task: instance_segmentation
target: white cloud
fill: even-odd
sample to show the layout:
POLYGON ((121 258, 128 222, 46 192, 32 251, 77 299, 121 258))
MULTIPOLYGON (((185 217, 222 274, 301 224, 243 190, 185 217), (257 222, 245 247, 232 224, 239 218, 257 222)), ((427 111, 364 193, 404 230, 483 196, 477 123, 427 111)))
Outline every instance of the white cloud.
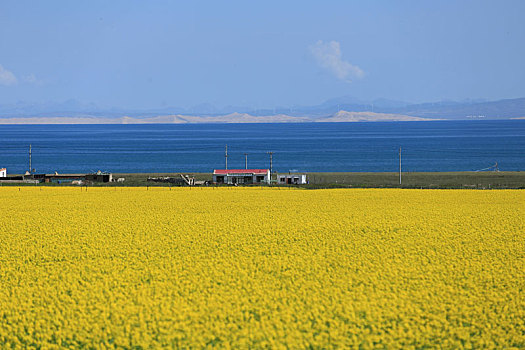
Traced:
POLYGON ((313 44, 309 48, 312 55, 320 66, 330 71, 333 75, 339 79, 349 82, 355 79, 362 78, 365 74, 363 70, 359 67, 350 63, 350 62, 343 60, 340 45, 340 43, 336 41, 324 42, 320 40, 313 44))
POLYGON ((15 75, 10 71, 6 69, 1 65, 0 66, 0 85, 4 85, 7 86, 16 84, 18 80, 17 79, 15 75))

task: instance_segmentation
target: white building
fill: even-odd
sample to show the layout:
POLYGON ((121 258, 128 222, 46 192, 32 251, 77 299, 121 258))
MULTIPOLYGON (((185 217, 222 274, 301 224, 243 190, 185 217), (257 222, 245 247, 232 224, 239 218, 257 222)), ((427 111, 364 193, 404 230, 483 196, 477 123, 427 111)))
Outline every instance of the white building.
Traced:
POLYGON ((307 184, 307 178, 306 174, 285 174, 283 175, 279 174, 278 177, 278 184, 287 184, 292 185, 307 184))
POLYGON ((0 168, 0 177, 6 177, 7 175, 7 169, 5 168, 0 168))
POLYGON ((215 169, 213 173, 213 182, 217 184, 245 184, 266 183, 270 182, 270 169, 215 169))

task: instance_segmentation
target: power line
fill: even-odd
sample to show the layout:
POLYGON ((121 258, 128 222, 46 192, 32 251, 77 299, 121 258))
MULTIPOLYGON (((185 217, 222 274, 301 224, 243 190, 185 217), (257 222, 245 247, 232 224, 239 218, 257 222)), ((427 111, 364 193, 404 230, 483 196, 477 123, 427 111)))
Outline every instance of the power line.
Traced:
POLYGON ((402 182, 402 176, 401 159, 401 152, 402 150, 400 146, 399 149, 399 183, 401 186, 402 182))
POLYGON ((270 151, 268 151, 267 154, 269 154, 270 158, 270 174, 274 173, 273 172, 273 156, 274 152, 270 151))
POLYGON ((228 146, 226 143, 225 150, 225 168, 227 171, 228 167, 228 146))
POLYGON ((489 171, 489 170, 497 172, 499 172, 498 162, 494 162, 496 163, 492 166, 482 169, 476 170, 475 172, 485 171, 489 171))
POLYGON ((31 175, 32 171, 32 146, 30 143, 29 150, 29 172, 31 175))

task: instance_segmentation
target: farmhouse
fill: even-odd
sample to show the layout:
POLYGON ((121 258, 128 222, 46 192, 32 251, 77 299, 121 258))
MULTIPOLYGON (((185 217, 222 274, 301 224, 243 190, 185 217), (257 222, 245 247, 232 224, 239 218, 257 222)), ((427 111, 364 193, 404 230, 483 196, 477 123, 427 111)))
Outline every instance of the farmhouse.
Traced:
POLYGON ((7 169, 5 168, 0 168, 0 177, 6 177, 7 175, 7 169))
POLYGON ((281 184, 290 184, 294 185, 303 184, 307 184, 307 178, 306 174, 285 174, 283 175, 279 174, 278 177, 278 183, 281 184))
POLYGON ((245 184, 266 183, 270 182, 270 169, 216 169, 213 173, 213 182, 217 184, 245 184))

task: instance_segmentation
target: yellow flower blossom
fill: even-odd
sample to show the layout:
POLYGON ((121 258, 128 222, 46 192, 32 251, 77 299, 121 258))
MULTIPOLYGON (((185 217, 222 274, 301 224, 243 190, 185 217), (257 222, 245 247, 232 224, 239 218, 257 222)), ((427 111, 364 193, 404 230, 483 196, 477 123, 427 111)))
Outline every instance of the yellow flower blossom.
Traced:
POLYGON ((521 190, 483 191, 457 190, 344 189, 316 190, 257 188, 89 188, 87 192, 79 188, 2 187, 0 191, 0 348, 9 348, 277 348, 473 348, 525 348, 525 192, 521 190))

